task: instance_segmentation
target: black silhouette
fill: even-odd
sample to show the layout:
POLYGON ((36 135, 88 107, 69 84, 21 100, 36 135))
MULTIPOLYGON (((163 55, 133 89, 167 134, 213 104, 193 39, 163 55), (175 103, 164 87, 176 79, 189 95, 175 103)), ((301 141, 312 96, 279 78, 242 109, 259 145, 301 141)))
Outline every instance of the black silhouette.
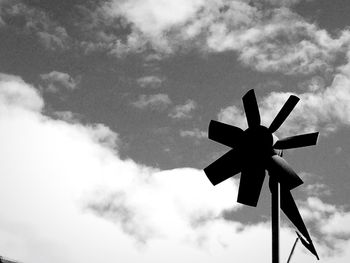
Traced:
POLYGON ((1 256, 0 257, 0 263, 20 263, 17 261, 15 261, 11 259, 1 256))
POLYGON ((303 183, 301 179, 290 166, 282 157, 282 150, 315 145, 318 137, 318 132, 293 136, 279 140, 273 133, 279 128, 289 115, 299 101, 298 97, 291 95, 268 128, 261 125, 259 110, 255 95, 254 90, 250 90, 243 97, 243 104, 248 124, 248 128, 244 131, 240 128, 212 120, 209 126, 209 132, 208 137, 212 140, 233 148, 217 160, 204 169, 207 176, 214 186, 236 174, 241 173, 237 202, 247 205, 256 207, 265 176, 265 170, 267 170, 270 177, 269 184, 272 195, 272 217, 273 239, 273 262, 278 262, 278 240, 279 218, 279 207, 281 209, 298 230, 304 237, 297 233, 299 238, 304 246, 319 259, 317 253, 290 191, 303 183))

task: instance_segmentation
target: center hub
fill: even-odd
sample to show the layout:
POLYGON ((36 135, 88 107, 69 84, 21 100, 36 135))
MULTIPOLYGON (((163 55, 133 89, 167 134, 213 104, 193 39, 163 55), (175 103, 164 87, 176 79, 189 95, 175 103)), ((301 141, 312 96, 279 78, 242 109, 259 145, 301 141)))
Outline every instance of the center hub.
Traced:
POLYGON ((271 156, 273 153, 273 134, 266 127, 262 126, 258 126, 256 127, 251 127, 244 131, 243 142, 244 148, 249 152, 246 152, 250 155, 253 155, 262 158, 271 156))

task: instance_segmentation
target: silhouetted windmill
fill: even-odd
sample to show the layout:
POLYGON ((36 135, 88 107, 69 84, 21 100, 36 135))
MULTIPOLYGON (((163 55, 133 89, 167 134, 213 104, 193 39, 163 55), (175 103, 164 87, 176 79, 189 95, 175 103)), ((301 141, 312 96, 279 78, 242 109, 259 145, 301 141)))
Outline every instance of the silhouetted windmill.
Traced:
POLYGON ((214 186, 236 174, 241 173, 237 202, 251 206, 256 206, 258 201, 265 176, 265 170, 267 170, 270 176, 269 185, 271 191, 272 197, 272 263, 279 263, 279 214, 280 208, 303 236, 297 233, 303 245, 319 259, 317 253, 290 191, 303 183, 301 179, 293 170, 290 166, 282 157, 282 150, 315 145, 318 137, 318 132, 293 136, 279 140, 273 133, 279 128, 294 108, 299 100, 297 96, 291 95, 268 128, 261 125, 259 110, 255 95, 254 90, 250 90, 243 97, 243 104, 248 124, 248 128, 244 131, 240 128, 212 120, 210 123, 208 137, 212 140, 233 148, 217 160, 204 169, 207 176, 214 186))

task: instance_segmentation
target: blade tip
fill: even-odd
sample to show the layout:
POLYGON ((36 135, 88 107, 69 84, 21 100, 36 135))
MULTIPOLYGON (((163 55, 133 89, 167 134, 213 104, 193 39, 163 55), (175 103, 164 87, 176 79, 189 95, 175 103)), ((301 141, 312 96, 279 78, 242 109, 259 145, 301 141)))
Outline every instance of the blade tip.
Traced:
POLYGON ((247 91, 243 97, 244 98, 248 96, 250 96, 254 95, 255 97, 255 93, 254 89, 251 89, 247 91))
POLYGON ((217 172, 213 171, 216 170, 210 165, 203 169, 203 170, 205 174, 213 186, 215 186, 225 180, 227 179, 222 180, 216 176, 217 172))
POLYGON ((219 122, 220 124, 220 122, 213 120, 211 120, 208 127, 208 138, 214 141, 216 141, 214 137, 216 136, 214 135, 215 133, 214 131, 218 124, 219 122))
POLYGON ((207 167, 203 169, 203 170, 207 177, 211 183, 211 184, 215 186, 217 184, 218 184, 215 180, 214 178, 216 177, 212 176, 211 175, 210 166, 207 167))
POLYGON ((315 146, 317 144, 319 135, 319 132, 315 132, 314 134, 315 140, 314 138, 315 142, 315 146))
POLYGON ((300 98, 293 94, 289 96, 291 97, 290 98, 294 100, 296 102, 297 102, 301 99, 300 98))
POLYGON ((251 202, 243 201, 238 198, 237 197, 237 202, 243 205, 249 206, 252 207, 257 207, 258 202, 251 202))
POLYGON ((318 261, 319 259, 319 257, 315 247, 314 246, 311 239, 307 241, 304 238, 298 231, 295 231, 299 239, 304 246, 317 258, 318 261))
POLYGON ((208 128, 208 137, 210 140, 211 136, 211 132, 214 126, 216 121, 212 120, 210 120, 208 128))

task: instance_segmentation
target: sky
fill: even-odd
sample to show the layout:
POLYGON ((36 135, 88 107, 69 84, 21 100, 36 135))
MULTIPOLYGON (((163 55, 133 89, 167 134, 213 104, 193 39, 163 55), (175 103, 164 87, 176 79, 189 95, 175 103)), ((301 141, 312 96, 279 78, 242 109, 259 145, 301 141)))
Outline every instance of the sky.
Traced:
MULTIPOLYGON (((25 263, 134 262, 237 262, 271 262, 271 238, 270 195, 266 179, 257 208, 244 207, 236 202, 240 175, 213 187, 202 170, 230 149, 207 139, 209 120, 216 120, 243 128, 247 127, 241 99, 248 90, 255 89, 263 125, 268 126, 291 93, 301 100, 276 135, 281 137, 315 131, 321 132, 317 146, 285 151, 284 156, 305 183, 292 192, 322 262, 327 263, 344 263, 350 261, 350 173, 350 126, 350 3, 344 0, 70 0, 0 0, 0 255, 25 263)), ((282 214, 281 231, 281 262, 286 261, 296 238, 295 228, 282 214)), ((298 243, 291 262, 317 262, 316 258, 298 243)))

